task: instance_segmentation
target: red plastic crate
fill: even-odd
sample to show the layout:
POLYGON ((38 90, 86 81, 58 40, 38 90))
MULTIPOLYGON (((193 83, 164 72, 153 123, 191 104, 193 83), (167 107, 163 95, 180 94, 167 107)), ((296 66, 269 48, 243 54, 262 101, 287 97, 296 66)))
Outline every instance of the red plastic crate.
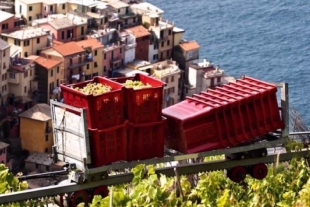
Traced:
POLYGON ((98 167, 116 162, 118 161, 127 160, 127 133, 128 121, 126 121, 122 124, 109 128, 100 130, 96 129, 89 129, 90 146, 91 150, 92 167, 98 167))
POLYGON ((128 161, 136 160, 140 160, 147 159, 155 157, 163 157, 164 153, 164 141, 165 133, 166 119, 162 117, 162 120, 157 122, 153 122, 142 124, 136 124, 130 123, 128 131, 128 161))
POLYGON ((141 74, 135 74, 135 76, 130 77, 112 78, 111 80, 115 81, 122 84, 126 82, 126 80, 140 81, 145 84, 149 84, 153 87, 149 88, 146 88, 134 90, 135 89, 124 87, 125 99, 125 115, 126 119, 135 124, 141 123, 161 121, 161 113, 163 101, 163 87, 167 84, 160 80, 141 74))
POLYGON ((95 128, 102 129, 121 124, 124 122, 123 99, 123 85, 102 77, 95 77, 91 80, 80 83, 68 85, 60 85, 64 100, 64 103, 73 106, 80 108, 86 108, 87 114, 88 127, 95 129, 95 128), (112 91, 99 95, 87 95, 75 90, 70 87, 77 87, 81 88, 85 86, 89 83, 94 83, 94 82, 108 85, 112 87, 112 91))

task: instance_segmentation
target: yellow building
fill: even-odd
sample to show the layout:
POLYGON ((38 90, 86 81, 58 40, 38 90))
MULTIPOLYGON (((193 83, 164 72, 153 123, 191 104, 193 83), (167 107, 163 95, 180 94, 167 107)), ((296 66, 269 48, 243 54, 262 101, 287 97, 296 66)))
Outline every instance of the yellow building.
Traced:
POLYGON ((31 25, 33 20, 41 18, 42 8, 42 0, 15 0, 15 13, 20 16, 23 17, 27 24, 27 25, 31 25))
POLYGON ((93 60, 89 59, 89 55, 86 50, 85 51, 82 47, 78 46, 76 42, 70 42, 66 43, 62 43, 46 49, 42 51, 41 52, 41 56, 45 58, 60 61, 64 63, 62 65, 61 63, 60 71, 62 78, 59 83, 64 83, 68 84, 69 83, 73 83, 83 81, 85 72, 83 70, 83 65, 84 67, 87 63, 92 64, 93 60))
POLYGON ((49 104, 50 100, 51 99, 55 99, 59 100, 60 98, 60 80, 62 79, 62 75, 60 71, 61 64, 63 64, 61 61, 57 60, 47 59, 43 57, 39 57, 35 58, 36 65, 35 72, 35 73, 38 80, 38 88, 36 92, 37 97, 37 101, 40 103, 45 103, 49 104))
POLYGON ((46 47, 47 47, 48 43, 47 33, 41 28, 26 27, 22 29, 11 33, 2 33, 1 35, 2 39, 5 39, 9 44, 17 46, 20 48, 20 52, 19 57, 23 58, 35 54, 39 54, 40 50, 46 47))
POLYGON ((29 153, 38 152, 44 152, 51 153, 52 151, 53 140, 52 127, 51 113, 50 106, 46 104, 38 104, 24 112, 19 115, 20 119, 20 134, 22 149, 28 150, 29 153))
POLYGON ((8 83, 8 74, 7 72, 9 68, 10 58, 10 45, 6 42, 1 39, 0 40, 0 95, 0 104, 1 102, 5 103, 9 92, 8 83))
POLYGON ((85 73, 85 80, 89 80, 93 78, 91 77, 98 76, 102 76, 103 74, 103 50, 103 46, 97 39, 93 38, 94 39, 89 39, 81 41, 75 43, 86 51, 88 51, 91 56, 88 56, 93 59, 93 62, 90 62, 83 66, 83 70, 85 73))
POLYGON ((34 86, 32 81, 34 80, 35 76, 34 72, 35 64, 33 60, 21 58, 17 58, 13 57, 15 58, 11 58, 11 63, 9 67, 8 74, 8 81, 9 93, 14 94, 16 98, 17 96, 26 97, 31 97, 32 91, 33 93, 36 89, 36 88, 35 84, 34 86))

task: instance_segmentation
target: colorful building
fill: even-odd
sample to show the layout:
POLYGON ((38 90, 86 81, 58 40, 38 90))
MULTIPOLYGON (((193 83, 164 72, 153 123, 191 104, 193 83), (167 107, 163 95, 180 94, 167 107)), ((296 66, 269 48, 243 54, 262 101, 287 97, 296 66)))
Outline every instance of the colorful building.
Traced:
POLYGON ((60 80, 62 79, 62 75, 60 69, 62 62, 58 60, 48 59, 41 57, 37 56, 34 60, 36 62, 35 73, 37 81, 36 101, 40 103, 45 103, 49 104, 50 103, 50 99, 55 99, 59 100, 60 98, 60 80))
POLYGON ((150 37, 150 33, 147 29, 140 25, 127 29, 127 31, 128 31, 133 34, 133 35, 136 39, 136 43, 137 45, 135 51, 135 59, 143 60, 148 61, 149 57, 149 53, 150 37))
POLYGON ((16 98, 17 97, 31 97, 33 92, 35 92, 37 88, 33 81, 35 77, 34 71, 35 65, 34 61, 30 59, 20 58, 19 59, 16 55, 11 57, 8 73, 8 83, 9 93, 14 94, 16 98))
POLYGON ((83 79, 88 80, 89 80, 93 78, 95 76, 102 76, 103 74, 103 67, 102 63, 103 55, 103 45, 98 40, 93 38, 94 39, 88 39, 76 42, 76 44, 82 48, 86 51, 87 51, 89 55, 89 59, 92 59, 92 62, 86 63, 83 67, 84 74, 85 78, 83 79))
POLYGON ((9 93, 8 80, 8 71, 10 63, 10 49, 11 45, 1 39, 0 40, 0 95, 0 103, 6 103, 7 97, 9 93))
POLYGON ((42 29, 44 28, 25 27, 25 28, 9 33, 2 33, 1 36, 3 40, 5 38, 8 43, 19 47, 20 49, 20 54, 18 54, 18 57, 22 58, 26 58, 31 55, 36 54, 38 55, 42 49, 48 46, 48 42, 47 37, 48 36, 47 32, 42 29))
POLYGON ((176 61, 171 60, 167 60, 165 61, 158 62, 154 64, 153 63, 153 68, 151 70, 151 76, 152 76, 161 80, 167 84, 164 88, 163 107, 164 108, 168 107, 179 102, 179 93, 180 81, 179 83, 181 71, 178 66, 176 62, 176 61))
POLYGON ((27 150, 31 153, 36 152, 42 152, 50 153, 52 152, 53 138, 52 129, 51 110, 49 105, 45 104, 36 104, 36 105, 24 112, 19 115, 20 119, 20 133, 21 143, 22 149, 27 150))
POLYGON ((41 56, 45 58, 59 61, 64 63, 60 65, 60 73, 62 77, 59 83, 66 83, 66 84, 78 82, 83 81, 85 73, 82 67, 88 63, 93 63, 92 55, 86 50, 81 47, 75 42, 69 42, 67 43, 62 43, 46 49, 41 52, 41 56))

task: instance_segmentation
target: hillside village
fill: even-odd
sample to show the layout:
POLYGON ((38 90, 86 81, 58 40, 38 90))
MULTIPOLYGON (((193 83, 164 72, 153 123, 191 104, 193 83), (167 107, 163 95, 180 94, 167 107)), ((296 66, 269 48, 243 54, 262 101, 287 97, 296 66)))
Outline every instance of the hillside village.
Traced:
POLYGON ((149 3, 137 0, 15 0, 15 2, 5 1, 0 2, 0 92, 0 163, 4 163, 15 173, 20 171, 24 173, 48 171, 62 167, 53 165, 49 156, 52 151, 53 140, 51 114, 49 103, 51 99, 62 102, 60 84, 71 84, 90 80, 96 76, 112 78, 119 77, 127 77, 139 73, 157 78, 165 82, 162 107, 168 107, 193 94, 228 82, 229 77, 225 76, 224 71, 206 59, 200 62, 199 52, 200 47, 196 40, 183 40, 184 30, 177 27, 172 20, 164 20, 164 11, 149 3))

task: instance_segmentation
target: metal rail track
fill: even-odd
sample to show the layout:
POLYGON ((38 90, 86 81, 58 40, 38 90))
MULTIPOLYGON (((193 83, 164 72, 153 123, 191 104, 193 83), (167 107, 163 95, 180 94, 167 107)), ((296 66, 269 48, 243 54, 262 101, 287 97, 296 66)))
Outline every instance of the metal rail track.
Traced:
MULTIPOLYGON (((305 151, 286 153, 281 153, 269 155, 265 157, 258 158, 254 158, 242 160, 225 160, 208 162, 187 164, 180 165, 171 167, 159 168, 155 171, 158 175, 163 174, 167 176, 175 176, 175 168, 179 175, 184 175, 197 173, 214 171, 232 168, 238 166, 242 166, 253 165, 259 163, 274 163, 277 159, 281 162, 287 161, 292 159, 297 156, 298 157, 309 157, 309 151, 305 150, 305 151)), ((102 180, 93 182, 89 182, 82 184, 71 183, 64 185, 58 185, 16 192, 5 194, 0 195, 0 204, 13 203, 15 202, 54 196, 71 192, 98 187, 103 185, 107 186, 112 185, 123 183, 128 183, 132 181, 133 177, 133 173, 123 173, 125 174, 113 175, 108 177, 102 180)))

